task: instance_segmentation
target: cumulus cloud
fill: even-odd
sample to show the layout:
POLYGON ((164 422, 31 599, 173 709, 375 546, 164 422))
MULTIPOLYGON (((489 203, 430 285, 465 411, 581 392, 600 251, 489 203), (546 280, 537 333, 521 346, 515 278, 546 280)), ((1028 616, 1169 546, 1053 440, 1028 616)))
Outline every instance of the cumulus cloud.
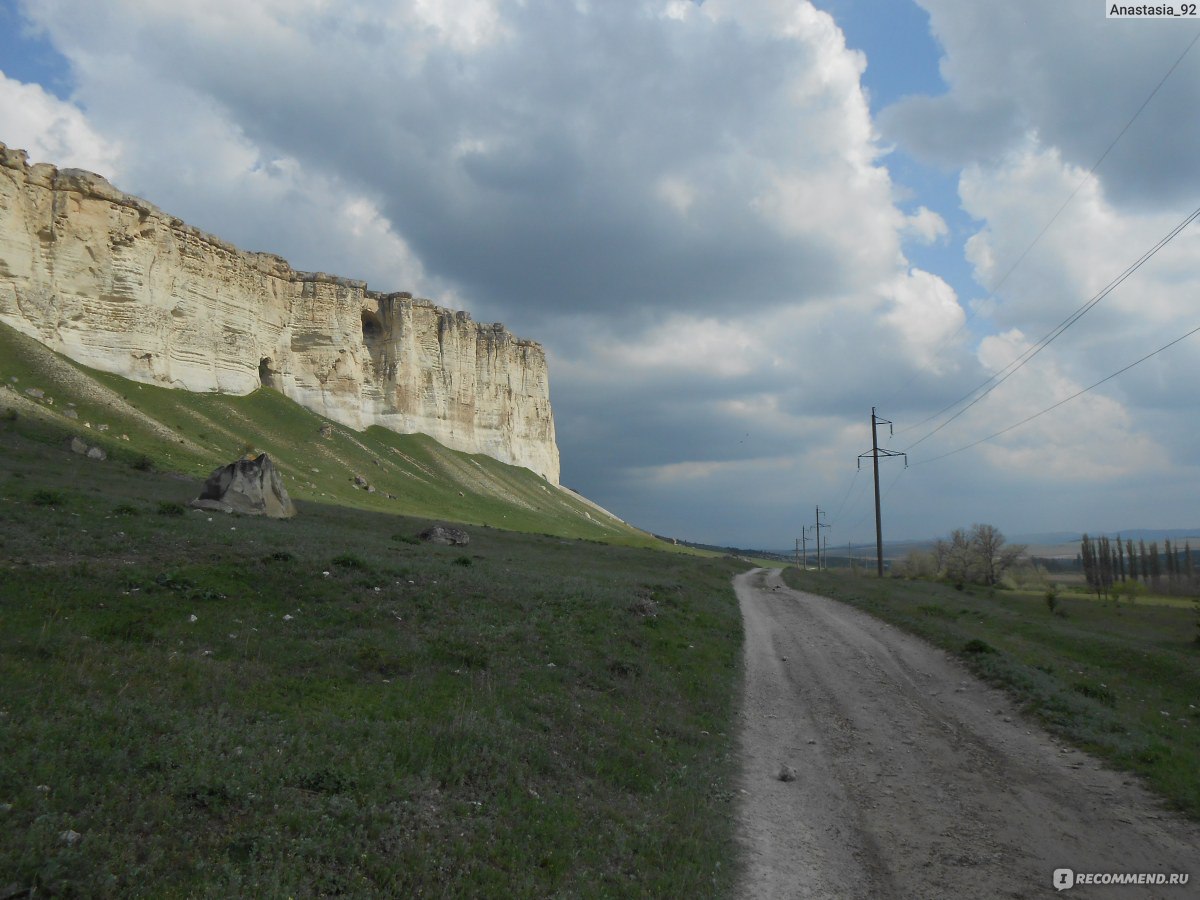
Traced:
POLYGON ((64 167, 82 168, 112 178, 120 171, 121 148, 118 143, 105 138, 93 128, 82 111, 74 105, 60 100, 36 84, 25 84, 9 78, 0 71, 0 119, 5 130, 0 138, 11 147, 26 150, 33 161, 48 161, 64 167))
POLYGON ((243 143, 265 158, 294 159, 306 172, 335 174, 346 190, 368 196, 429 272, 506 311, 607 310, 653 303, 659 308, 716 307, 751 296, 759 307, 869 289, 897 266, 902 216, 894 209, 859 79, 865 61, 847 48, 834 20, 805 2, 599 3, 504 2, 500 0, 340 4, 256 2, 148 5, 128 1, 100 6, 79 0, 48 0, 25 9, 72 61, 80 96, 110 130, 162 135, 175 126, 202 140, 192 150, 170 141, 176 169, 243 143), (222 136, 189 122, 197 112, 235 127, 222 136))
POLYGON ((907 217, 905 227, 906 232, 920 242, 926 244, 931 244, 945 240, 949 234, 949 230, 944 219, 936 213, 924 206, 920 206, 915 213, 907 217))
MULTIPOLYGON (((992 285, 1008 274, 988 315, 1000 329, 1020 328, 1034 337, 1047 333, 1102 290, 1176 227, 1191 210, 1178 202, 1155 211, 1121 211, 1110 202, 1101 183, 1087 177, 1087 172, 1062 160, 1060 152, 1030 139, 993 166, 972 165, 963 174, 960 188, 965 209, 988 224, 967 242, 966 251, 981 284, 992 285), (1029 249, 1043 223, 1049 222, 1073 190, 1076 195, 1048 231, 1029 249), (1025 253, 1019 267, 1011 267, 1025 253)), ((1200 273, 1194 264, 1200 253, 1200 231, 1193 226, 1180 234, 1052 345, 1050 352, 1082 381, 1092 383, 1197 325, 1181 315, 1186 298, 1200 291, 1200 273)), ((1111 387, 1143 409, 1176 402, 1168 392, 1144 392, 1138 389, 1142 372, 1111 387)), ((1169 359, 1182 379, 1197 372, 1195 354, 1185 347, 1169 359)))
MULTIPOLYGON (((905 98, 880 115, 884 132, 911 152, 956 168, 977 161, 993 161, 1034 134, 1046 145, 1058 148, 1066 162, 1089 170, 1128 123, 1196 34, 1176 20, 1106 20, 1099 4, 1085 10, 1077 3, 1046 3, 1041 0, 1015 0, 983 9, 954 0, 916 0, 929 12, 932 30, 945 51, 940 70, 950 89, 943 96, 905 98)), ((1194 150, 1200 143, 1200 118, 1179 112, 1200 107, 1200 53, 1193 48, 1106 158, 1098 174, 1111 201, 1126 207, 1167 201, 1200 188, 1200 171, 1194 163, 1194 150)))

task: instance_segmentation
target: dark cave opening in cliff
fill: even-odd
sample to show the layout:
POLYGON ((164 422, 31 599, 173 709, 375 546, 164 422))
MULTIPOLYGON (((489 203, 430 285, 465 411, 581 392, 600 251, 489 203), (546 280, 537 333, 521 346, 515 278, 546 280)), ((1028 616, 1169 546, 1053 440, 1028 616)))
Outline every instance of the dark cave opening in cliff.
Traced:
POLYGON ((270 358, 265 357, 260 360, 259 367, 259 373, 260 383, 262 387, 273 388, 277 388, 276 376, 277 374, 271 367, 272 362, 270 358))
POLYGON ((364 311, 361 318, 364 343, 371 345, 378 342, 383 336, 383 326, 379 318, 374 314, 368 311, 364 311))

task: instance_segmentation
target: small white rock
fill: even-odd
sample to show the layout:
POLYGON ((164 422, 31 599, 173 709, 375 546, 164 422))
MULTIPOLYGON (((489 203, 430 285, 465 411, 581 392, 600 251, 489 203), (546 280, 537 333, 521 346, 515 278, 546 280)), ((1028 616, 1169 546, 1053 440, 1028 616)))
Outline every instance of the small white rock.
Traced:
POLYGON ((196 614, 191 614, 189 617, 189 622, 192 623, 196 623, 198 620, 198 616, 194 615, 196 614))

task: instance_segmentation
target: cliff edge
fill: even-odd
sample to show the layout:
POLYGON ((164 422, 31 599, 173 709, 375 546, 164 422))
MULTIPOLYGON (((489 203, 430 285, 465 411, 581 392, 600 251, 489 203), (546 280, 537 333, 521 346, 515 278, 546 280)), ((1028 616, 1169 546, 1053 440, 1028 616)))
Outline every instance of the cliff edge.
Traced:
POLYGON ((407 294, 369 291, 365 282, 295 270, 278 255, 246 252, 173 218, 146 201, 120 192, 97 174, 45 164, 29 165, 26 153, 0 144, 0 320, 84 365, 139 381, 192 391, 246 394, 262 386, 274 388, 313 411, 357 430, 376 424, 401 433, 424 433, 455 450, 478 453, 527 468, 558 484, 559 467, 544 350, 538 343, 513 337, 501 324, 476 324, 467 313, 451 311, 407 294))

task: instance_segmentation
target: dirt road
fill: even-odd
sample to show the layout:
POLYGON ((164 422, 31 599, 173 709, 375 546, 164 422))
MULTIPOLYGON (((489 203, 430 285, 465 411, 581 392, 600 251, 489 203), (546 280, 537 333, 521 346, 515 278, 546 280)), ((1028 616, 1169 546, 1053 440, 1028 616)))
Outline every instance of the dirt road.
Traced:
POLYGON ((741 743, 743 760, 739 827, 748 865, 740 896, 801 898, 1200 897, 1200 828, 1167 812, 1129 776, 1103 769, 1093 758, 1066 748, 1022 717, 1002 693, 977 680, 944 652, 840 603, 785 588, 777 572, 758 569, 734 579, 746 629, 746 669, 741 743), (1100 873, 1190 873, 1188 886, 1080 885, 1056 895, 1051 881, 1057 868, 1100 873), (794 769, 795 781, 779 780, 783 765, 794 769))

